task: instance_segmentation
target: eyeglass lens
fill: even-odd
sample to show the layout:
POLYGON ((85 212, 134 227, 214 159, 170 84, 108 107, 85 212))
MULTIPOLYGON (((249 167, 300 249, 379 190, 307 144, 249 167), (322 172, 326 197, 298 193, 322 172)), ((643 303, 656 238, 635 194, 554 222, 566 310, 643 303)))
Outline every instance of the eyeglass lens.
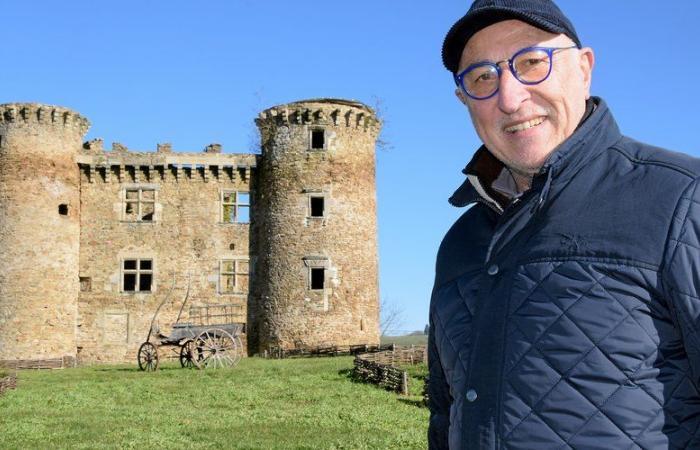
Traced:
MULTIPOLYGON (((533 84, 543 81, 549 74, 551 61, 547 51, 538 49, 533 49, 520 53, 515 56, 512 63, 515 77, 520 81, 524 83, 533 84)), ((495 64, 486 64, 484 65, 475 67, 463 76, 463 85, 469 94, 479 98, 483 97, 487 97, 494 93, 498 88, 499 82, 499 74, 495 64)))

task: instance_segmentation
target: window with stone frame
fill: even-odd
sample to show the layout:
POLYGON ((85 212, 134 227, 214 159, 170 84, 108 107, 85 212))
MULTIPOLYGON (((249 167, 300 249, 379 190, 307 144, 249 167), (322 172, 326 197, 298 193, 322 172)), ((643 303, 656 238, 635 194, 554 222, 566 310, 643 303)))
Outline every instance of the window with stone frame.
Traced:
POLYGON ((313 218, 322 218, 326 216, 325 207, 325 197, 320 194, 309 195, 309 200, 308 217, 313 218))
POLYGON ((219 272, 219 293, 224 294, 235 294, 239 293, 244 294, 248 293, 249 285, 249 260, 244 258, 237 259, 224 259, 220 261, 219 272))
POLYGON ((222 222, 225 223, 249 223, 250 219, 250 193, 245 191, 225 190, 221 192, 221 199, 222 222))
POLYGON ((321 267, 320 268, 310 268, 309 275, 309 285, 311 290, 323 290, 325 287, 325 275, 326 269, 321 267))
POLYGON ((311 128, 309 131, 309 149, 312 151, 322 151, 327 149, 325 130, 322 128, 311 128))
POLYGON ((149 188, 126 188, 124 194, 124 207, 123 212, 125 221, 134 222, 150 222, 154 221, 155 205, 156 196, 155 195, 155 189, 149 188))
POLYGON ((153 260, 150 258, 129 258, 122 260, 121 270, 122 292, 151 292, 153 285, 153 260))
POLYGON ((328 271, 330 268, 330 262, 327 257, 320 255, 311 255, 303 257, 303 261, 308 270, 307 281, 307 289, 314 291, 324 291, 327 287, 327 281, 328 271))

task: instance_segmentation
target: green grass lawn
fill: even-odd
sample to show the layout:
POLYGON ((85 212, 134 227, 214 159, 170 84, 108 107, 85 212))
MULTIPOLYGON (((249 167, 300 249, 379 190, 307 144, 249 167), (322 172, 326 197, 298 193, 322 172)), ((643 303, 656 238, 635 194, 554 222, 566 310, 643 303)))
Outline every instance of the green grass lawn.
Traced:
POLYGON ((352 366, 352 357, 277 360, 246 358, 235 368, 202 371, 182 369, 171 364, 154 373, 141 372, 134 366, 101 366, 51 371, 18 371, 18 388, 0 397, 0 448, 85 449, 112 448, 168 448, 317 449, 426 449, 427 409, 419 407, 420 377, 412 377, 411 396, 403 397, 372 386, 350 381, 348 374, 352 366))

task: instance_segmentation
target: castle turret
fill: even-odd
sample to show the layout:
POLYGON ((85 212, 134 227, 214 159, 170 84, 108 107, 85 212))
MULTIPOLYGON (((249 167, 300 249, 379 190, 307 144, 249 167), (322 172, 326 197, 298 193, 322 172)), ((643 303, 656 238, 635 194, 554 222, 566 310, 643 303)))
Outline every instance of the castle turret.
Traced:
POLYGON ((71 365, 76 355, 76 330, 79 286, 80 194, 76 157, 89 124, 87 120, 76 113, 60 107, 35 104, 0 104, 0 331, 0 364, 12 364, 18 360, 49 361, 54 364, 71 365))
POLYGON ((318 99, 291 103, 264 110, 256 121, 262 136, 262 152, 258 166, 258 188, 252 209, 257 260, 253 287, 256 304, 249 308, 249 321, 258 337, 251 342, 251 351, 263 351, 269 347, 296 348, 308 346, 374 344, 379 342, 378 264, 376 234, 375 146, 381 123, 369 107, 357 102, 333 99, 318 99))

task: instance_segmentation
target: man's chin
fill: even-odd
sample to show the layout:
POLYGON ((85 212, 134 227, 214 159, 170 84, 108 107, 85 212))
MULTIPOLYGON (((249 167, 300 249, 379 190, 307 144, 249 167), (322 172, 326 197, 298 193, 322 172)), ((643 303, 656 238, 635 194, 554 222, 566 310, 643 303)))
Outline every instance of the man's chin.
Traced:
POLYGON ((540 168, 544 165, 549 158, 549 156, 553 153, 555 149, 552 149, 545 153, 538 152, 538 154, 524 160, 522 159, 518 161, 512 161, 515 163, 511 166, 511 170, 517 170, 519 174, 525 175, 529 175, 531 176, 539 172, 540 168))
POLYGON ((538 158, 526 161, 511 161, 511 164, 508 164, 509 169, 514 173, 526 177, 531 177, 538 173, 540 169, 543 165, 547 158, 538 158))

